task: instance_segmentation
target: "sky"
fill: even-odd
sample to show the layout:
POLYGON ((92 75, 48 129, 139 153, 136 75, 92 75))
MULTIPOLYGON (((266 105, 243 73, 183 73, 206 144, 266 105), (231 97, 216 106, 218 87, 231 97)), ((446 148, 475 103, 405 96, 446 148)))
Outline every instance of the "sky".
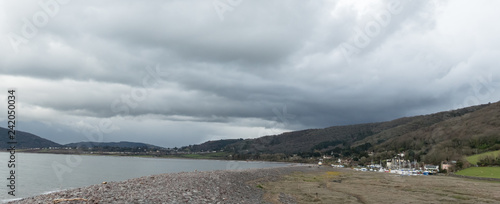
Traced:
MULTIPOLYGON (((16 89, 16 129, 29 132, 62 144, 83 141, 112 142, 127 141, 148 143, 164 147, 177 147, 228 138, 254 138, 296 130, 382 121, 461 108, 500 100, 500 24, 499 1, 409 1, 295 0, 174 0, 170 1, 94 0, 24 0, 12 1, 0 0, 0 96, 3 100, 0 111, 7 113, 7 90, 16 89)), ((1 114, 0 126, 7 127, 7 114, 1 114)))

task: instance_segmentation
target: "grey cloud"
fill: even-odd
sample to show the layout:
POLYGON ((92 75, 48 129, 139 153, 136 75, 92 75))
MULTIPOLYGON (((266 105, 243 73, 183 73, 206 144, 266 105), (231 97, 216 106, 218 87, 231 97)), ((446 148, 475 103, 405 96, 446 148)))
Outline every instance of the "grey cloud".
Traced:
POLYGON ((106 135, 105 141, 117 140, 146 141, 164 146, 185 145, 215 138, 258 137, 266 129, 293 130, 389 120, 399 117, 429 113, 499 100, 498 50, 500 42, 496 37, 500 30, 497 24, 487 20, 497 15, 495 11, 478 4, 469 4, 461 2, 436 2, 402 1, 402 12, 392 16, 389 24, 363 48, 349 58, 342 51, 341 43, 352 43, 353 28, 358 27, 362 29, 384 10, 391 1, 364 2, 334 1, 245 1, 226 12, 222 21, 210 1, 151 1, 147 3, 131 1, 74 1, 60 7, 60 11, 25 44, 21 45, 18 53, 14 53, 6 36, 11 31, 19 33, 22 26, 22 18, 29 18, 41 8, 26 1, 22 3, 7 2, 1 13, 6 16, 0 22, 1 44, 0 77, 12 86, 20 89, 27 108, 26 119, 33 134, 38 129, 50 138, 62 142, 81 140, 77 123, 99 124, 99 120, 111 119, 117 127, 115 131, 106 135), (50 127, 34 123, 46 115, 53 125, 61 124, 61 131, 50 134, 50 127), (135 123, 148 130, 148 138, 137 138, 139 132, 132 130, 135 123), (144 87, 144 77, 153 77, 158 83, 153 87, 144 87), (141 100, 124 101, 123 97, 130 99, 134 93, 146 93, 141 100), (292 116, 285 122, 279 117, 285 109, 292 116), (149 74, 146 68, 156 68, 158 64, 160 74, 149 74), (468 18, 462 17, 461 12, 473 14, 468 18), (59 119, 49 115, 60 114, 59 119))

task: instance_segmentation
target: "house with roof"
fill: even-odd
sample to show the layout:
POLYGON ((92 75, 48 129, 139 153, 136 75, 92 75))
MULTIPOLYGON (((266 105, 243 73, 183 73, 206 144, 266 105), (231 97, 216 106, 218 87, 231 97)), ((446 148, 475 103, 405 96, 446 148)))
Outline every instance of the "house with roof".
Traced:
POLYGON ((424 170, 436 173, 439 172, 439 166, 437 165, 433 165, 428 164, 424 165, 424 170))
POLYGON ((448 172, 453 171, 454 167, 456 163, 456 161, 450 161, 452 162, 446 161, 442 161, 441 164, 441 168, 442 170, 446 170, 448 172))

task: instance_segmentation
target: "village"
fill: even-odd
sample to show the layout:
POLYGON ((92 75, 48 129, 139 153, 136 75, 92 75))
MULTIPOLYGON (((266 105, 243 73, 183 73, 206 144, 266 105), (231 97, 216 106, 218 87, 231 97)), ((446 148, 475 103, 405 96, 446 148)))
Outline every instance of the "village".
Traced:
POLYGON ((330 156, 325 155, 319 160, 318 165, 322 166, 328 163, 334 168, 351 168, 357 171, 373 172, 377 172, 392 173, 402 175, 434 175, 438 173, 454 172, 457 161, 442 161, 440 165, 426 164, 420 162, 407 160, 403 159, 406 155, 404 153, 400 153, 393 157, 378 162, 371 161, 369 165, 353 165, 353 161, 350 159, 334 159, 330 156))

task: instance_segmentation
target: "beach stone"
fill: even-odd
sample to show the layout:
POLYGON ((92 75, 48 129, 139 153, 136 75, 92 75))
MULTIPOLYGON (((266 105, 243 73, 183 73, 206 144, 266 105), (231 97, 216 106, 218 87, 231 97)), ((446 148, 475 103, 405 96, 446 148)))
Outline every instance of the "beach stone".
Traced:
MULTIPOLYGON (((83 198, 88 200, 88 203, 167 203, 165 204, 176 203, 266 203, 263 199, 263 190, 256 187, 248 183, 257 179, 269 181, 276 180, 282 175, 301 170, 306 170, 308 166, 291 166, 287 167, 279 167, 259 169, 241 170, 222 170, 206 172, 187 172, 164 174, 142 177, 119 182, 112 182, 102 183, 86 187, 67 190, 23 199, 10 202, 11 203, 52 203, 54 199, 61 198, 83 198)), ((293 197, 286 195, 280 195, 280 199, 288 203, 293 203, 293 197)))

